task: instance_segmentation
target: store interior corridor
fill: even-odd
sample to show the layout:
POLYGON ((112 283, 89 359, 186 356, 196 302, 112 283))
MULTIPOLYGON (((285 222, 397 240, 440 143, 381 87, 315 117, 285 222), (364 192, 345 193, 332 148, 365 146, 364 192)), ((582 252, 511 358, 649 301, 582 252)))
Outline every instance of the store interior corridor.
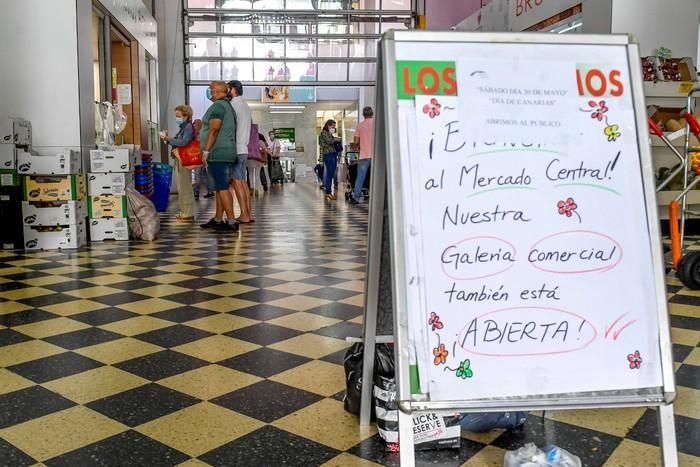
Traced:
MULTIPOLYGON (((398 454, 388 452, 375 427, 360 429, 357 417, 343 410, 345 337, 361 335, 367 230, 367 206, 325 201, 313 179, 303 179, 283 184, 252 200, 257 220, 236 234, 219 234, 175 221, 176 204, 162 216, 162 234, 155 242, 97 243, 76 251, 0 252, 0 465, 14 466, 309 466, 345 466, 398 465, 398 454)), ((460 449, 418 453, 418 465, 471 466, 502 466, 504 452, 534 441, 539 446, 553 443, 575 452, 586 466, 657 466, 657 420, 653 409, 625 409, 531 413, 523 430, 464 433, 460 449)), ((675 404, 680 466, 700 466, 700 294, 683 289, 674 278, 668 282, 678 397, 675 404)), ((207 220, 213 208, 212 200, 200 200, 198 222, 207 220)))

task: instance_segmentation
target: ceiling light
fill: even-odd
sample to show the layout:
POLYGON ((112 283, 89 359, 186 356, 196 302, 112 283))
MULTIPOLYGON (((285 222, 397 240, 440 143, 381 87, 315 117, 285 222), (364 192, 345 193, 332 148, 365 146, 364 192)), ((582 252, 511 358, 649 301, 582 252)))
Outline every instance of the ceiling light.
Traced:
POLYGON ((270 114, 301 114, 304 112, 301 110, 270 110, 270 114))
POLYGON ((307 107, 304 105, 270 105, 269 108, 271 110, 303 110, 307 107))

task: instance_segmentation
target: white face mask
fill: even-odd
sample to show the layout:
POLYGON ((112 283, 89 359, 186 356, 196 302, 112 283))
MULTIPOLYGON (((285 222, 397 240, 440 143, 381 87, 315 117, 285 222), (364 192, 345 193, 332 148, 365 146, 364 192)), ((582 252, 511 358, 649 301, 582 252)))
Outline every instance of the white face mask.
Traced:
POLYGON ((330 128, 329 130, 331 134, 335 134, 336 132, 336 128, 330 128))

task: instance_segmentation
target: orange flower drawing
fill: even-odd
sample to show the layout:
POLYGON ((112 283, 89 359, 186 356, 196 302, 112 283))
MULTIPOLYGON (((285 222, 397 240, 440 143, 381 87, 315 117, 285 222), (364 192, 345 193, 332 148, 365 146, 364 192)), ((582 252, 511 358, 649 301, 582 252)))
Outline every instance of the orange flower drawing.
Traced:
POLYGON ((446 363, 446 359, 449 353, 445 348, 445 344, 439 344, 439 346, 433 349, 434 359, 434 365, 438 365, 446 363))

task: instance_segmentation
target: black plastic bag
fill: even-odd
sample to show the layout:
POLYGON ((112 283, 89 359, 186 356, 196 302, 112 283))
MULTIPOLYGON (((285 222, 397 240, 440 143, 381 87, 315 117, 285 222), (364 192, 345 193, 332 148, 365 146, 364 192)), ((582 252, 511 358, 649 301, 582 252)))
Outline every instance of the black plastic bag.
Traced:
POLYGON ((527 412, 509 412, 495 413, 470 413, 462 415, 460 423, 463 430, 473 432, 486 432, 495 429, 513 429, 522 427, 527 420, 528 416, 527 412))
MULTIPOLYGON (((344 407, 346 411, 357 415, 360 413, 362 386, 363 354, 363 343, 355 343, 347 350, 344 361, 344 366, 346 378, 346 394, 344 400, 344 407)), ((380 375, 389 378, 393 378, 394 374, 394 352, 392 346, 385 344, 376 344, 375 363, 373 379, 380 375)), ((372 416, 374 419, 374 411, 372 411, 372 416)))

